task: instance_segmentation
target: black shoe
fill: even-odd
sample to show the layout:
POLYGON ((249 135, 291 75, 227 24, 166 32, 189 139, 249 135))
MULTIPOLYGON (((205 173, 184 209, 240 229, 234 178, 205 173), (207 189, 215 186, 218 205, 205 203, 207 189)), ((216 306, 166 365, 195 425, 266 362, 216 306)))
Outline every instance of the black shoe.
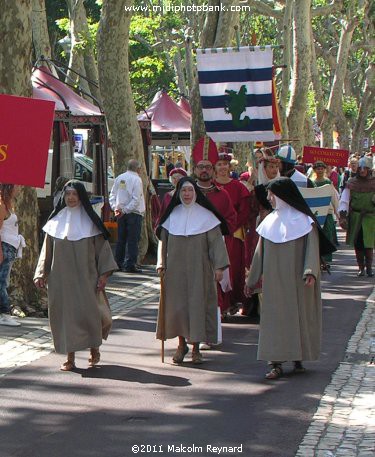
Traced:
POLYGON ((134 267, 125 268, 123 271, 127 273, 135 273, 142 274, 142 269, 139 268, 134 266, 134 267))
POLYGON ((365 271, 364 269, 360 269, 357 274, 357 277, 363 277, 365 275, 365 271))
POLYGON ((371 267, 366 267, 366 273, 368 277, 374 277, 374 273, 371 267))

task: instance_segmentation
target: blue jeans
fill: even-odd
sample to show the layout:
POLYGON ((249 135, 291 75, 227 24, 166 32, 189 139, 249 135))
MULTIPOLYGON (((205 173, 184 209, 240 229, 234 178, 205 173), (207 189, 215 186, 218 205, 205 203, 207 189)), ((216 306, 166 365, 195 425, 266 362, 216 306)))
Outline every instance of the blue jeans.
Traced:
POLYGON ((138 254, 138 246, 141 234, 142 216, 135 213, 128 213, 130 214, 125 214, 118 219, 118 239, 115 254, 115 258, 119 268, 122 268, 125 258, 125 268, 132 268, 136 266, 138 254))
POLYGON ((9 284, 10 273, 12 266, 17 254, 17 249, 8 243, 2 242, 3 261, 0 265, 0 314, 9 314, 10 310, 9 297, 8 298, 7 288, 9 284))

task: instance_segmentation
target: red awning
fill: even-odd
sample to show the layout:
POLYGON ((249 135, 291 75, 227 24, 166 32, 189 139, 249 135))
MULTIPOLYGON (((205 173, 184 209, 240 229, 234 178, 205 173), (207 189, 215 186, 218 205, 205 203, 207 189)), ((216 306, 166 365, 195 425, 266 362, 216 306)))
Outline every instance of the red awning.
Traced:
POLYGON ((31 78, 33 87, 33 98, 46 100, 55 101, 56 105, 56 111, 60 111, 69 110, 73 116, 102 116, 104 115, 97 106, 84 99, 73 91, 68 85, 53 76, 49 68, 45 66, 42 66, 34 70, 31 78))
POLYGON ((138 119, 140 122, 151 118, 151 132, 156 133, 167 132, 171 133, 176 132, 184 132, 189 133, 191 129, 190 125, 191 123, 191 115, 182 108, 163 90, 158 97, 155 96, 153 102, 145 112, 138 115, 138 119))
POLYGON ((191 115, 191 109, 190 105, 188 101, 185 97, 181 97, 177 104, 181 108, 190 115, 191 115))

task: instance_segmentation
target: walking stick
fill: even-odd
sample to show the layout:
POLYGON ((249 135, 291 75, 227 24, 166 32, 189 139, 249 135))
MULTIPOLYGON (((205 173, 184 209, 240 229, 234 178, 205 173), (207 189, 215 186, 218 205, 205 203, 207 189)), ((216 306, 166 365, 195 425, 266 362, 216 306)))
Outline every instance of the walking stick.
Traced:
POLYGON ((164 271, 161 271, 160 276, 160 289, 159 310, 159 323, 161 332, 161 360, 163 364, 164 362, 164 352, 165 330, 165 294, 164 275, 164 271))

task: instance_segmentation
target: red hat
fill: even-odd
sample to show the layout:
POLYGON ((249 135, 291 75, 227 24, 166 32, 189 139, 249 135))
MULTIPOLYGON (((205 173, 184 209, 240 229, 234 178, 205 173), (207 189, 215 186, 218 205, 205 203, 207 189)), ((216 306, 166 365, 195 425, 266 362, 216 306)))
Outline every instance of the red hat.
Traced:
POLYGON ((218 151, 215 143, 209 136, 205 136, 200 138, 194 147, 192 153, 193 160, 196 165, 201 161, 204 160, 210 161, 214 165, 218 160, 218 151))
POLYGON ((185 169, 181 168, 174 168, 170 171, 169 176, 170 178, 172 175, 177 174, 177 173, 182 175, 183 176, 187 176, 187 171, 186 173, 185 169))
POLYGON ((241 181, 248 181, 250 177, 250 176, 249 172, 244 172, 240 174, 239 179, 241 181))

